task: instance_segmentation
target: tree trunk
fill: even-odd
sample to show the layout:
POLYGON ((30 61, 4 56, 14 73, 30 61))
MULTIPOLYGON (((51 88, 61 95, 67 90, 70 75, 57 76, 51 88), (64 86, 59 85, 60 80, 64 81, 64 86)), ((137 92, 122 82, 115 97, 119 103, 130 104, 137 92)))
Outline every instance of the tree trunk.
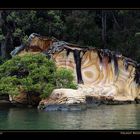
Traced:
POLYGON ((1 56, 4 58, 9 58, 11 57, 10 53, 13 49, 13 38, 12 33, 13 33, 15 29, 15 25, 14 21, 7 21, 6 18, 9 14, 9 12, 5 11, 0 11, 0 27, 2 30, 2 35, 6 38, 2 41, 1 42, 1 49, 0 47, 1 52, 1 56))
POLYGON ((2 41, 1 44, 1 56, 2 58, 6 58, 6 41, 2 41))
POLYGON ((2 15, 2 11, 0 11, 0 29, 2 27, 3 23, 2 15))
POLYGON ((118 28, 119 29, 121 30, 121 28, 115 16, 113 11, 111 11, 114 21, 115 24, 118 28))
POLYGON ((106 31, 106 11, 104 10, 102 10, 102 38, 103 48, 106 48, 107 43, 106 42, 106 36, 107 38, 106 31))
POLYGON ((27 105, 31 105, 31 100, 30 93, 27 92, 26 94, 27 100, 27 105))
POLYGON ((10 53, 13 48, 12 36, 10 32, 9 31, 5 37, 5 41, 4 39, 1 43, 1 57, 4 58, 10 58, 10 56, 11 58, 10 53))

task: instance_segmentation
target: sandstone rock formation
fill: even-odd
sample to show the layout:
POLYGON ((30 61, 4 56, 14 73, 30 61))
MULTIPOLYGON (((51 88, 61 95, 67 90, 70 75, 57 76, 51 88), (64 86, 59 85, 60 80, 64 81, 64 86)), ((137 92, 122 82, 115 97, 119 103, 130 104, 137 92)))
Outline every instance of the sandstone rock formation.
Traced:
POLYGON ((12 103, 13 106, 18 107, 37 107, 39 103, 41 100, 39 93, 33 93, 27 94, 24 90, 20 90, 20 93, 17 95, 9 95, 9 99, 10 103, 12 103))
MULTIPOLYGON (((74 75, 75 75, 75 79, 79 85, 78 91, 72 91, 71 94, 73 93, 83 95, 101 98, 115 102, 116 101, 124 102, 125 101, 138 101, 140 98, 140 65, 136 62, 128 58, 116 53, 106 49, 102 49, 82 47, 62 41, 58 41, 58 40, 53 38, 49 39, 49 38, 42 37, 36 34, 32 34, 29 38, 30 38, 29 44, 25 49, 21 51, 15 53, 22 56, 26 53, 38 53, 43 52, 49 58, 53 59, 58 67, 63 67, 72 70, 74 75)), ((64 90, 64 95, 69 95, 69 91, 64 90)), ((62 101, 66 103, 68 101, 62 101)), ((51 99, 52 95, 50 98, 51 99)))
POLYGON ((85 100, 85 95, 80 92, 79 90, 69 89, 65 89, 61 88, 63 89, 55 89, 52 93, 50 97, 48 99, 44 100, 41 101, 38 107, 40 109, 44 109, 48 111, 49 110, 80 110, 86 107, 85 100))
POLYGON ((37 106, 39 103, 41 99, 40 98, 38 95, 32 95, 29 97, 27 97, 27 94, 23 92, 22 91, 19 95, 15 96, 12 97, 11 102, 12 102, 14 106, 21 107, 25 107, 26 106, 30 107, 37 106))

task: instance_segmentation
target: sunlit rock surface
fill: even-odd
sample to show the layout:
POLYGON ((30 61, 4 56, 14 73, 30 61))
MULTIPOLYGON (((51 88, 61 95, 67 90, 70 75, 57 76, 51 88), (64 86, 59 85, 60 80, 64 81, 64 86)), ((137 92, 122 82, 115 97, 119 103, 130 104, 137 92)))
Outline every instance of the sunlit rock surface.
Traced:
MULTIPOLYGON (((36 34, 32 34, 29 38, 29 43, 27 47, 21 51, 12 54, 17 54, 21 56, 27 53, 33 53, 31 54, 40 53, 44 53, 48 58, 53 59, 58 67, 63 67, 72 70, 75 76, 75 80, 79 85, 78 89, 73 91, 65 90, 61 90, 63 89, 58 90, 60 93, 65 95, 68 99, 68 101, 62 98, 53 100, 54 105, 56 101, 58 104, 60 99, 64 103, 70 102, 69 97, 70 94, 75 97, 74 102, 78 102, 79 98, 76 96, 79 95, 83 98, 82 102, 86 102, 87 97, 93 97, 94 101, 96 99, 105 103, 109 103, 128 102, 128 103, 135 102, 139 102, 140 96, 140 65, 136 62, 128 58, 116 53, 106 49, 88 48, 81 47, 77 45, 72 44, 52 38, 42 37, 36 34)), ((50 100, 54 94, 53 92, 49 99, 46 100, 49 104, 50 100)), ((91 100, 93 99, 88 99, 91 100)))
POLYGON ((41 101, 38 107, 40 109, 44 109, 44 107, 46 111, 53 110, 78 110, 85 109, 86 106, 85 101, 85 95, 80 92, 79 90, 69 89, 65 89, 61 88, 63 89, 55 89, 52 93, 48 99, 44 100, 41 101))

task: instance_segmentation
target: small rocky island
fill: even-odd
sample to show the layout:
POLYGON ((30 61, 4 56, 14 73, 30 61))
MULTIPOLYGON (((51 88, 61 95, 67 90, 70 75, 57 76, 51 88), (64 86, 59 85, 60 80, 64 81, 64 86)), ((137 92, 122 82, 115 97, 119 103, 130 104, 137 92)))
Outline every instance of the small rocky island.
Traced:
MULTIPOLYGON (((121 104, 140 103, 140 64, 139 64, 131 59, 106 49, 99 49, 91 47, 85 47, 65 42, 66 41, 60 41, 55 38, 50 38, 41 36, 34 33, 29 36, 28 43, 26 46, 21 45, 15 48, 11 53, 12 57, 16 55, 21 57, 29 53, 33 55, 36 54, 41 53, 45 54, 47 58, 53 60, 58 68, 64 68, 68 69, 72 71, 74 76, 74 80, 78 85, 77 89, 64 88, 54 89, 51 95, 45 99, 41 100, 38 95, 33 95, 30 97, 35 105, 38 105, 38 109, 42 109, 47 111, 54 110, 80 110, 85 109, 93 105, 108 104, 121 104)), ((19 95, 14 97, 10 97, 11 103, 27 104, 28 106, 27 97, 24 93, 20 93, 19 95)))

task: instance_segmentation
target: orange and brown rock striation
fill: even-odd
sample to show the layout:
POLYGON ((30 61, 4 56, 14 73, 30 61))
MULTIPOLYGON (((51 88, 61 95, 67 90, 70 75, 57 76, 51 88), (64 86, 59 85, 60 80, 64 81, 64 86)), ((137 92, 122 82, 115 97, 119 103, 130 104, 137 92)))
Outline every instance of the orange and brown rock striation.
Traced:
POLYGON ((30 41, 27 47, 26 47, 21 51, 12 54, 23 55, 27 53, 38 53, 43 52, 49 58, 53 59, 58 67, 63 67, 72 70, 75 76, 75 80, 80 85, 76 92, 74 92, 76 97, 77 92, 82 93, 85 97, 85 103, 86 101, 86 97, 90 96, 96 98, 97 96, 99 100, 107 100, 113 102, 118 101, 122 102, 129 101, 138 101, 140 98, 140 65, 136 62, 128 58, 116 53, 106 49, 99 49, 91 47, 90 48, 86 47, 82 47, 52 38, 52 39, 47 38, 34 34, 29 37, 30 41))

